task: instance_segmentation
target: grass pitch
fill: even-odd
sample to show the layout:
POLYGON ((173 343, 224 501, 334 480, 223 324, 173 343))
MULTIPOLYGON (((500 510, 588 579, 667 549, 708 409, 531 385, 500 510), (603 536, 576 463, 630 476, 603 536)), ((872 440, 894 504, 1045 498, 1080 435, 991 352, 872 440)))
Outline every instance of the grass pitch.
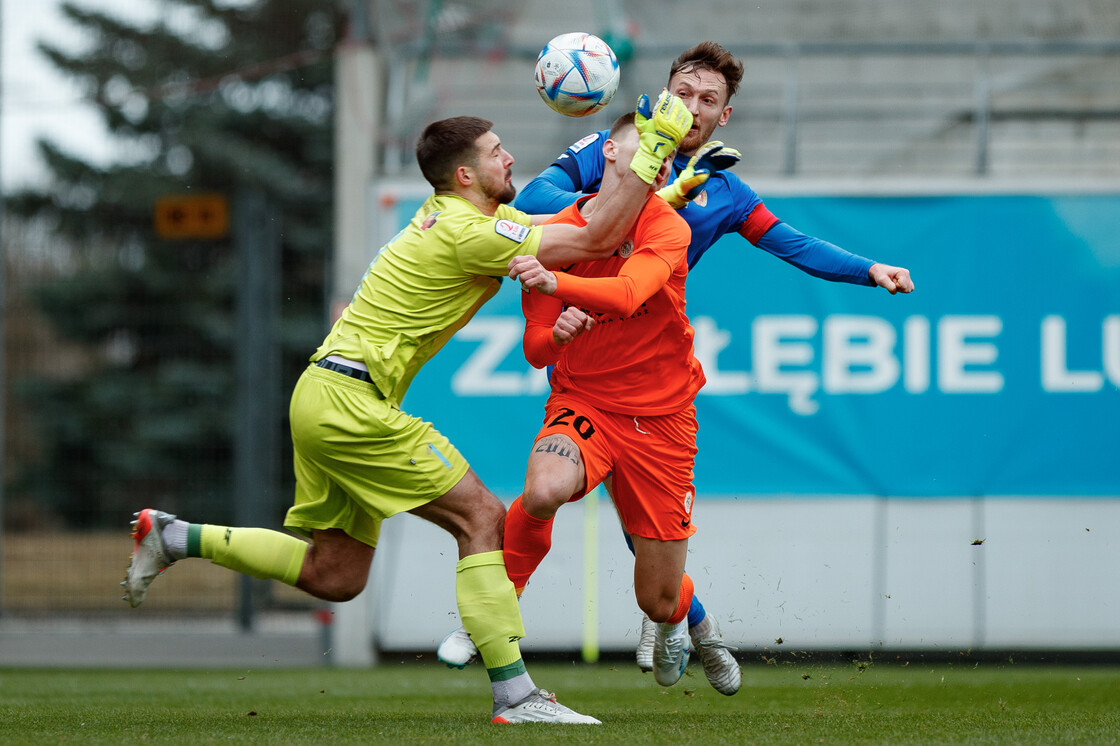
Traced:
POLYGON ((631 664, 529 664, 537 684, 559 692, 560 701, 603 720, 604 726, 490 726, 490 690, 481 666, 459 672, 432 664, 392 663, 370 670, 87 670, 0 669, 0 741, 6 744, 208 744, 220 742, 263 744, 488 744, 493 743, 766 744, 1120 744, 1120 669, 1109 667, 1028 666, 1011 664, 857 663, 826 665, 802 661, 744 666, 744 688, 731 698, 712 691, 696 662, 677 686, 663 690, 631 664))

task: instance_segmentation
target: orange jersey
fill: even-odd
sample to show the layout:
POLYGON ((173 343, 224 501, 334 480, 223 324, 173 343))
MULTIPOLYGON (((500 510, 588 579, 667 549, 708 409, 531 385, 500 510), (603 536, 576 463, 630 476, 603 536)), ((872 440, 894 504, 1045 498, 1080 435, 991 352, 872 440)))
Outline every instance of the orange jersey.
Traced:
MULTIPOLYGON (((578 263, 557 271, 557 291, 552 297, 534 291, 523 295, 522 302, 526 323, 524 343, 526 357, 536 368, 556 363, 551 382, 554 391, 569 390, 603 410, 620 413, 652 415, 678 412, 689 406, 706 379, 693 351, 694 332, 685 313, 685 286, 690 231, 684 220, 660 198, 650 198, 615 255, 607 259, 578 263), (563 347, 554 344, 552 326, 566 306, 577 306, 597 321, 594 327, 563 347)), ((555 215, 550 221, 587 225, 579 210, 580 201, 555 215)))

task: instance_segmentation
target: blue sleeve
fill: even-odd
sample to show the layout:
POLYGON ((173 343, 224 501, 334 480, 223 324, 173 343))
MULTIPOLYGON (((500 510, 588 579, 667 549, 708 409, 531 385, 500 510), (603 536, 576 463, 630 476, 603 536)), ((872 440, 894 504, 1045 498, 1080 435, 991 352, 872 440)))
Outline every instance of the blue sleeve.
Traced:
POLYGON ((571 178, 566 171, 556 165, 551 165, 527 185, 516 198, 514 205, 517 209, 530 214, 554 214, 575 202, 582 194, 576 190, 571 178))
POLYGON ((777 222, 756 242, 758 247, 789 263, 812 276, 832 281, 870 286, 874 284, 869 277, 868 272, 874 261, 848 252, 828 242, 802 233, 782 222, 777 222))
POLYGON ((602 178, 605 161, 602 151, 603 142, 607 139, 608 131, 602 130, 586 136, 570 146, 544 171, 530 182, 516 199, 514 205, 517 209, 530 214, 553 214, 575 202, 582 195, 597 192, 602 178))

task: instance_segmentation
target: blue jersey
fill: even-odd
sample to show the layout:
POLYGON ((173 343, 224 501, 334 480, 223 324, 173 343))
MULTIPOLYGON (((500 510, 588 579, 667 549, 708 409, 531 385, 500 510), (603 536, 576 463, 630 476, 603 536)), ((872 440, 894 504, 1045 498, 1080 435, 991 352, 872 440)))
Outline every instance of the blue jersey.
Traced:
MULTIPOLYGON (((816 277, 855 284, 873 285, 867 273, 873 261, 850 253, 823 240, 800 233, 771 214, 756 193, 733 173, 721 170, 711 176, 696 199, 679 210, 693 232, 688 254, 690 270, 717 240, 730 233, 739 233, 751 243, 816 277)), ((572 203, 581 195, 599 191, 605 163, 601 148, 610 131, 602 130, 575 142, 550 166, 530 183, 515 200, 516 209, 532 214, 549 214, 557 212, 572 203)), ((674 176, 687 166, 689 156, 678 155, 674 163, 674 176)))

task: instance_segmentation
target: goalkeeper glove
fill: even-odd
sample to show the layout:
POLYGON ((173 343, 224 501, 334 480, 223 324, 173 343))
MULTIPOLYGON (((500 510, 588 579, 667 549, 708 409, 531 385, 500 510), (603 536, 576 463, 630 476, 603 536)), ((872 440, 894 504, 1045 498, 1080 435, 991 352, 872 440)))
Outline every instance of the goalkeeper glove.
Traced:
POLYGON ((680 209, 697 197, 711 173, 729 168, 740 160, 742 154, 735 149, 727 147, 720 141, 712 141, 702 146, 672 183, 658 191, 659 195, 675 209, 680 209))
POLYGON ((643 94, 639 99, 635 115, 635 123, 640 135, 639 149, 633 157, 630 166, 633 171, 649 185, 654 182, 665 158, 673 152, 692 126, 692 116, 681 99, 663 90, 651 112, 649 97, 643 94))

